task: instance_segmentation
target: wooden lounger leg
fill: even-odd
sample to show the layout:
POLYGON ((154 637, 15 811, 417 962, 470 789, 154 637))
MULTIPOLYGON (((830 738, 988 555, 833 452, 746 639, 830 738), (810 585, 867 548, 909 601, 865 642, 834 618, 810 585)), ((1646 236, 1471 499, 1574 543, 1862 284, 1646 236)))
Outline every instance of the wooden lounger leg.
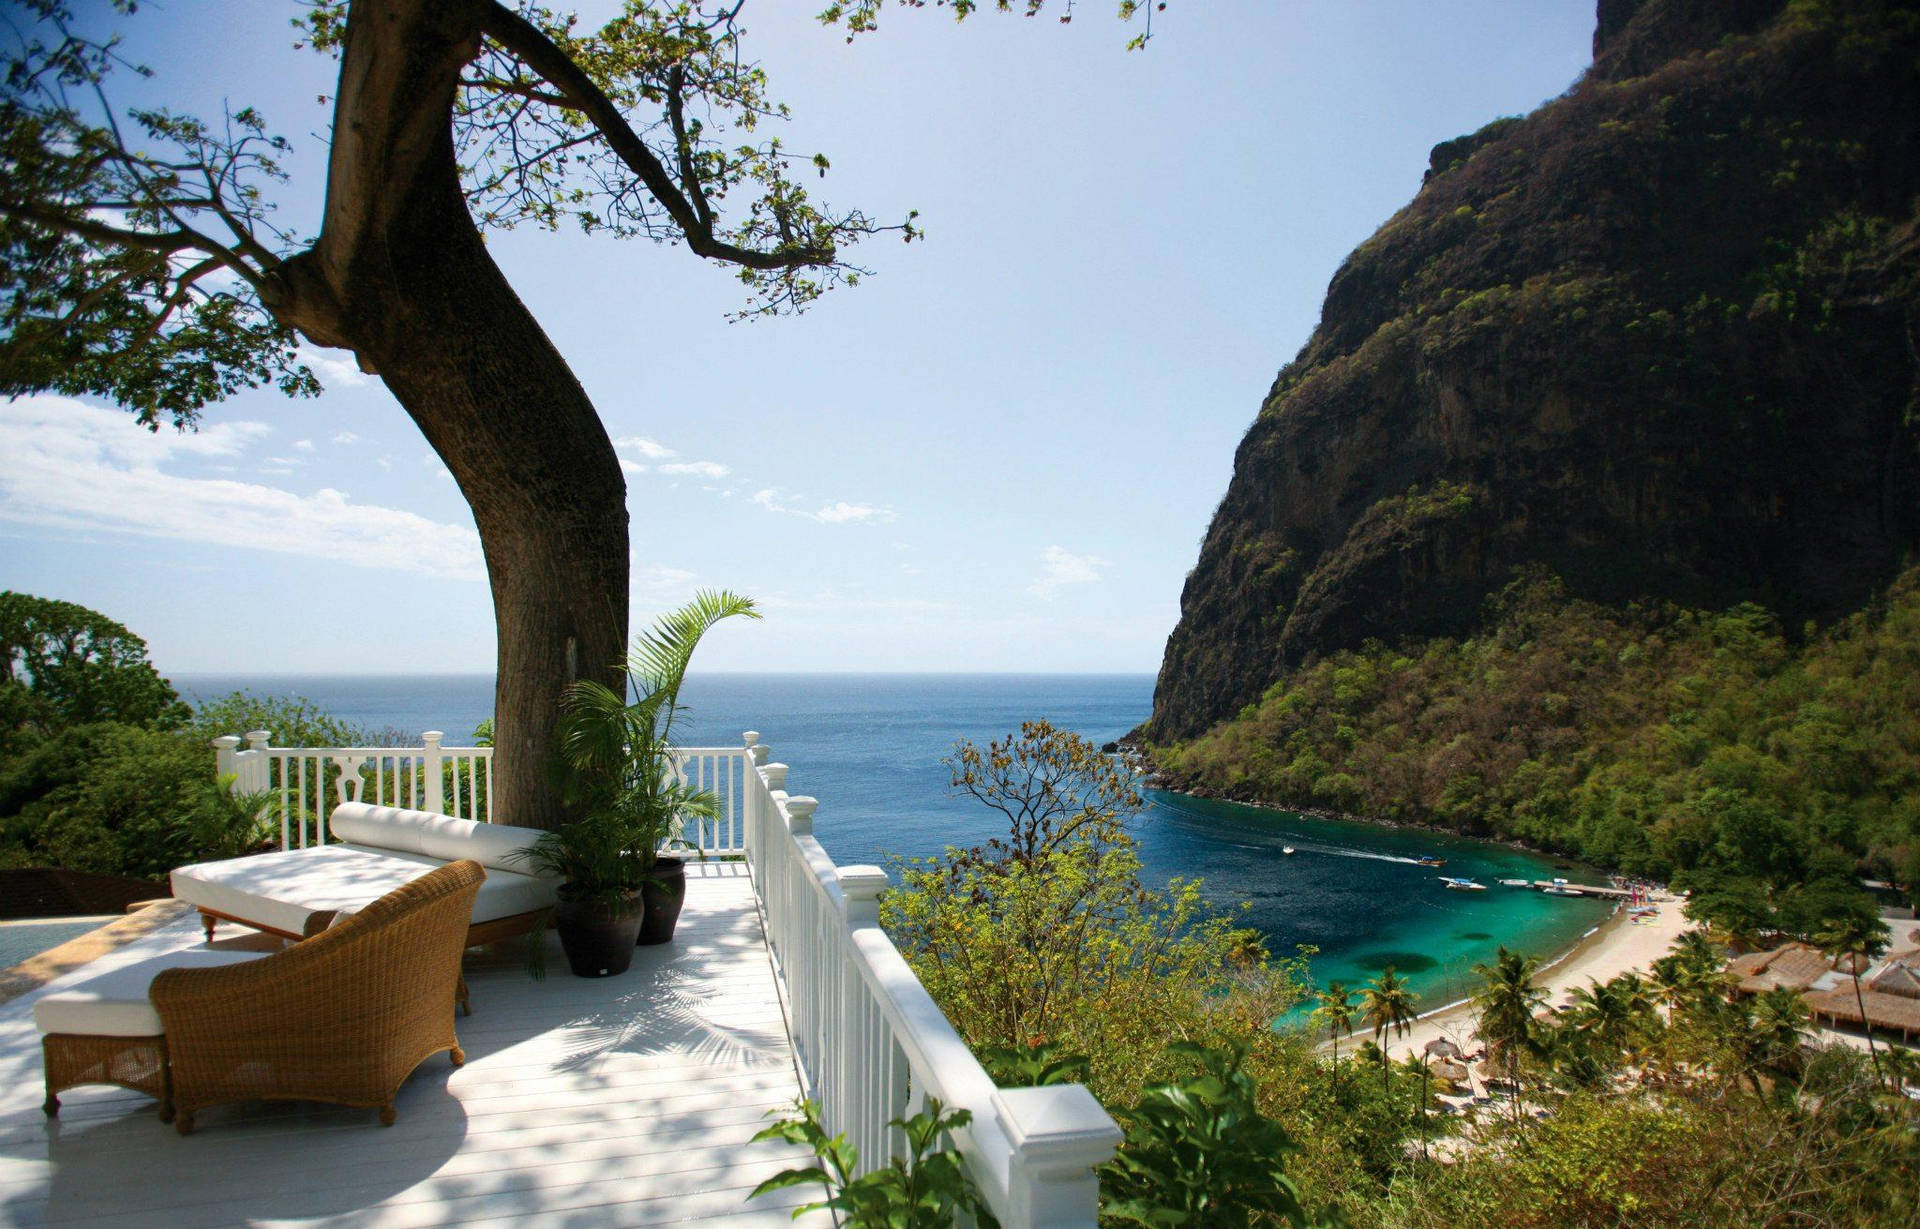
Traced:
POLYGON ((201 914, 206 940, 209 944, 213 940, 217 919, 213 914, 203 910, 201 914))

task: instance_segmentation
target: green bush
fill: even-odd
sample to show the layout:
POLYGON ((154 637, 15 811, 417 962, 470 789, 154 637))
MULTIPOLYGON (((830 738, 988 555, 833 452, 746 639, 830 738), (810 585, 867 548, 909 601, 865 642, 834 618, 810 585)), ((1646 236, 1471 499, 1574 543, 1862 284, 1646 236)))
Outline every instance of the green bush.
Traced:
POLYGON ((937 1098, 929 1098, 925 1109, 908 1118, 891 1120, 906 1145, 906 1156, 891 1156, 888 1163, 857 1176, 858 1150, 842 1135, 829 1136, 820 1122, 817 1103, 803 1099, 794 1117, 783 1119, 757 1133, 753 1141, 776 1140, 808 1147, 819 1163, 786 1170, 760 1183, 748 1198, 797 1186, 820 1185, 827 1197, 794 1209, 795 1218, 809 1211, 828 1210, 845 1229, 951 1229, 965 1217, 982 1229, 998 1229, 998 1224, 959 1155, 950 1146, 949 1134, 972 1120, 968 1110, 946 1111, 937 1098))
POLYGON ((247 854, 270 842, 279 829, 274 796, 235 797, 216 777, 212 737, 266 728, 280 745, 354 745, 368 736, 298 697, 264 697, 233 693, 191 712, 147 661, 145 642, 119 624, 81 606, 9 592, 0 594, 0 866, 43 866, 156 879, 183 863, 247 854))

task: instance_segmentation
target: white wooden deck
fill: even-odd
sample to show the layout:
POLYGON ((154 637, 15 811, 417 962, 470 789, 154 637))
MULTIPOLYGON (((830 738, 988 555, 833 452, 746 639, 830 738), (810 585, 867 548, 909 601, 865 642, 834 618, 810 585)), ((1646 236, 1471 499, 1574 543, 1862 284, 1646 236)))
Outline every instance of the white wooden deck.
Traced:
MULTIPOLYGON (((486 1229, 644 1225, 773 1226, 789 1224, 790 1207, 818 1193, 786 1191, 746 1204, 752 1186, 807 1156, 784 1145, 748 1143, 772 1110, 792 1105, 799 1088, 792 1050, 750 882, 741 863, 690 865, 688 898, 673 944, 639 950, 628 974, 603 981, 572 978, 551 934, 547 979, 528 978, 523 940, 467 956, 474 1014, 456 1025, 469 1062, 456 1071, 444 1056, 428 1059, 399 1093, 397 1125, 382 1129, 376 1111, 282 1104, 241 1105, 203 1111, 190 1138, 159 1122, 152 1100, 110 1088, 70 1090, 57 1121, 43 1117, 41 1062, 30 994, 0 1007, 0 1225, 94 1227, 328 1226, 397 1229, 459 1224, 486 1229)), ((52 984, 57 987, 114 964, 201 941, 198 924, 189 917, 52 984)))

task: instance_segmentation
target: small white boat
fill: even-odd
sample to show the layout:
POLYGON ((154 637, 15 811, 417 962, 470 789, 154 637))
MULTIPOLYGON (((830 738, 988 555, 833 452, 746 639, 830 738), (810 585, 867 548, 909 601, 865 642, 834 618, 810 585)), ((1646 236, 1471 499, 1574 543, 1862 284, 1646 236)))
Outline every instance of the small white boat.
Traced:
POLYGON ((1283 854, 1289 856, 1294 855, 1296 851, 1294 847, 1290 845, 1283 846, 1283 854))
POLYGON ((1487 890, 1485 885, 1468 878, 1440 877, 1442 881, 1449 890, 1467 891, 1483 891, 1487 890))
POLYGON ((1498 881, 1502 886, 1527 888, 1531 886, 1530 880, 1522 878, 1505 878, 1498 881))
POLYGON ((1556 877, 1549 887, 1543 889, 1543 894, 1554 896, 1569 897, 1578 897, 1584 895, 1582 891, 1569 885, 1569 881, 1561 877, 1556 877))

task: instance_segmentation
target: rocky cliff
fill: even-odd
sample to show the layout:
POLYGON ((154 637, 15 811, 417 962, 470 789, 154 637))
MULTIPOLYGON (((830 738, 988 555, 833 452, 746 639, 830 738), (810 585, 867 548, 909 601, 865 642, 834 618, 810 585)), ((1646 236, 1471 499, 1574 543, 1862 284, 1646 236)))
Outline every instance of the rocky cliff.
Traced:
POLYGON ((1236 713, 1287 672, 1318 655, 1368 641, 1469 633, 1519 565, 1543 564, 1562 577, 1571 596, 1613 603, 1652 596, 1703 608, 1758 601, 1796 627, 1859 609, 1909 560, 1920 534, 1920 4, 1851 0, 1600 0, 1593 67, 1559 100, 1435 147, 1423 189, 1335 273, 1316 333, 1278 376, 1236 455, 1234 473, 1182 595, 1182 618, 1167 646, 1147 735, 1158 742, 1189 737, 1236 713))

